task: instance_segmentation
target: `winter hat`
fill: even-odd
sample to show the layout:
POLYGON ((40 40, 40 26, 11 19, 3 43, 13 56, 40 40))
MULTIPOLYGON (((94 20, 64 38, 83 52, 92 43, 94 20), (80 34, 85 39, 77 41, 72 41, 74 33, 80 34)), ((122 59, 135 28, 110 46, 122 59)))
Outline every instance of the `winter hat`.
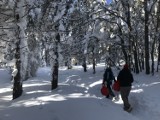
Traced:
POLYGON ((124 67, 124 69, 128 69, 129 65, 128 67, 128 64, 125 64, 124 67))

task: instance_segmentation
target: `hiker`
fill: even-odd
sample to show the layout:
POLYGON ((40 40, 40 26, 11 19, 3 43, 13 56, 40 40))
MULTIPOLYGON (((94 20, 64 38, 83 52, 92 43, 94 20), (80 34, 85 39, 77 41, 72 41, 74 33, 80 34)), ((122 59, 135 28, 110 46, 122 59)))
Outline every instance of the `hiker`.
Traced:
POLYGON ((104 75, 103 76, 103 84, 107 86, 109 93, 110 94, 105 97, 108 98, 111 96, 111 97, 115 97, 114 93, 113 92, 111 87, 113 79, 114 81, 115 79, 114 75, 110 66, 108 66, 105 71, 104 75))
POLYGON ((128 98, 131 90, 132 82, 134 81, 133 76, 130 70, 129 69, 128 64, 125 64, 123 68, 119 73, 117 79, 118 81, 119 79, 120 87, 120 91, 121 97, 123 101, 124 107, 123 109, 126 111, 128 111, 128 112, 132 110, 132 108, 129 102, 128 98))

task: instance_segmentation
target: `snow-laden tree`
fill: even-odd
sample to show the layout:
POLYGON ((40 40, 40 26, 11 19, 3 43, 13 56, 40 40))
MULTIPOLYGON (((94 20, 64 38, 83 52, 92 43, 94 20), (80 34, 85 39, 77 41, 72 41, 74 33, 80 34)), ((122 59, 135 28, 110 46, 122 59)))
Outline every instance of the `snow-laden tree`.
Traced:
MULTIPOLYGON (((157 6, 157 18, 156 16, 157 20, 157 26, 156 30, 158 30, 159 32, 160 28, 160 0, 159 0, 157 6)), ((160 34, 158 34, 158 39, 157 44, 158 48, 157 52, 158 56, 157 65, 157 73, 160 65, 160 34)))
POLYGON ((41 54, 43 50, 41 50, 42 42, 42 38, 40 30, 39 30, 41 25, 40 21, 41 15, 41 7, 40 7, 43 3, 43 1, 39 0, 35 0, 37 1, 33 1, 31 2, 29 1, 28 3, 30 7, 28 7, 28 12, 26 20, 27 20, 27 27, 26 32, 27 36, 28 50, 28 57, 29 55, 28 61, 27 72, 26 76, 27 78, 35 76, 38 68, 41 64, 42 58, 41 54))
MULTIPOLYGON (((31 47, 35 47, 35 49, 38 47, 33 46, 34 41, 33 43, 30 43, 29 44, 30 46, 28 47, 28 42, 31 42, 28 38, 27 40, 27 34, 28 36, 29 38, 29 32, 28 35, 26 29, 27 31, 28 18, 27 20, 28 14, 32 8, 33 1, 27 0, 18 0, 14 1, 10 0, 11 1, 1 1, 1 8, 0 6, 1 11, 0 13, 2 14, 0 24, 1 24, 1 28, 0 33, 4 34, 3 35, 3 39, 1 39, 1 43, 2 41, 4 45, 5 46, 3 50, 4 58, 5 60, 10 61, 12 60, 14 64, 14 68, 13 72, 16 68, 17 73, 16 71, 14 75, 13 76, 13 99, 17 98, 18 97, 22 94, 22 86, 23 80, 25 80, 29 77, 31 76, 31 72, 32 70, 32 75, 35 75, 35 73, 38 66, 30 68, 29 65, 31 64, 28 62, 33 61, 33 60, 31 56, 29 58, 29 54, 31 54, 31 52, 28 48, 32 49, 31 47), (33 68, 35 68, 33 73, 33 71, 33 68)), ((36 54, 38 52, 37 50, 36 54)))
POLYGON ((56 88, 58 84, 58 66, 66 64, 71 69, 71 59, 76 59, 78 64, 82 64, 84 68, 84 71, 87 71, 87 63, 93 63, 93 73, 95 73, 95 67, 96 63, 102 60, 106 60, 109 65, 118 65, 122 59, 131 66, 136 73, 138 73, 144 69, 146 70, 146 74, 150 74, 150 65, 149 60, 152 59, 152 73, 154 73, 154 59, 158 59, 157 70, 158 70, 160 58, 160 47, 159 22, 160 0, 113 0, 111 4, 105 4, 105 1, 99 0, 63 0, 59 1, 53 0, 6 0, 8 1, 2 0, 0 4, 0 50, 1 62, 6 63, 9 61, 14 61, 15 65, 14 70, 17 71, 13 76, 14 80, 13 95, 13 99, 14 99, 22 94, 22 81, 35 75, 38 68, 42 60, 45 65, 50 65, 52 69, 52 81, 51 79, 52 89, 56 88))
MULTIPOLYGON (((84 52, 84 48, 85 44, 82 42, 84 39, 85 33, 86 35, 86 29, 89 27, 85 24, 87 19, 86 17, 87 15, 84 11, 83 12, 84 6, 82 6, 80 5, 84 3, 83 2, 79 3, 76 1, 72 4, 72 8, 70 9, 70 13, 67 18, 68 23, 67 24, 68 29, 69 33, 68 35, 69 35, 67 44, 70 44, 70 60, 73 57, 77 59, 79 63, 79 64, 83 64, 85 66, 86 62, 86 53, 84 52), (79 8, 82 7, 83 7, 83 8, 79 8)), ((86 66, 84 69, 84 71, 86 71, 86 66)))
POLYGON ((46 0, 48 1, 44 1, 44 3, 42 7, 42 22, 45 24, 41 27, 43 27, 44 33, 43 35, 47 36, 49 42, 48 46, 49 50, 50 62, 52 70, 52 76, 51 85, 52 83, 51 89, 53 89, 57 88, 58 84, 58 76, 59 62, 61 59, 61 49, 60 44, 63 34, 62 34, 65 29, 64 24, 65 26, 65 21, 64 19, 67 14, 69 7, 69 6, 72 1, 68 0, 70 1, 61 0, 63 1, 52 1, 46 0))
MULTIPOLYGON (((17 8, 18 7, 20 7, 20 4, 18 4, 18 1, 1 1, 1 14, 3 14, 3 15, 1 20, 3 21, 2 26, 2 33, 6 33, 6 36, 2 38, 7 38, 9 43, 8 48, 6 48, 6 51, 8 52, 12 50, 14 50, 15 51, 11 53, 15 55, 15 66, 14 68, 18 70, 14 76, 13 95, 13 99, 17 98, 18 97, 22 94, 22 88, 21 71, 21 60, 20 56, 21 52, 20 49, 21 45, 20 40, 21 42, 21 37, 24 37, 24 30, 20 23, 20 19, 22 24, 23 19, 22 21, 20 18, 20 14, 21 15, 17 8)), ((6 57, 7 58, 8 58, 7 56, 11 57, 7 53, 6 57)), ((24 12, 23 10, 21 13, 24 12)), ((22 6, 21 9, 22 11, 22 6)))
MULTIPOLYGON (((154 21, 155 20, 151 19, 151 15, 154 13, 154 9, 157 9, 157 6, 158 0, 150 1, 149 0, 147 4, 146 2, 148 1, 136 0, 114 0, 110 6, 101 4, 101 7, 107 12, 110 17, 110 23, 114 24, 112 31, 114 31, 114 36, 119 39, 120 42, 117 41, 117 45, 121 45, 121 48, 124 55, 125 61, 131 65, 133 65, 135 69, 136 73, 138 73, 140 67, 140 69, 144 68, 143 66, 144 60, 145 62, 146 73, 148 73, 149 69, 149 64, 148 60, 150 60, 149 55, 150 57, 151 47, 148 45, 153 41, 152 47, 153 45, 154 47, 154 39, 149 42, 148 41, 150 37, 151 39, 150 33, 155 27, 155 26, 151 28, 152 24, 147 24, 154 21)), ((156 34, 152 35, 156 37, 156 34)), ((153 32, 151 33, 155 33, 157 32, 153 32)), ((155 16, 157 16, 156 13, 155 16)))

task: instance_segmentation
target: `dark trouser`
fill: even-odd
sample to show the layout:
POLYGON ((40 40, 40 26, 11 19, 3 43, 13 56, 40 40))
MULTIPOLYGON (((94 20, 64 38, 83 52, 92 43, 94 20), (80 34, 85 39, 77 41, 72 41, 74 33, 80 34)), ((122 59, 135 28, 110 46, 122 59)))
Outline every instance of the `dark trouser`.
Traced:
POLYGON ((127 87, 120 87, 120 91, 121 97, 123 101, 124 106, 124 110, 127 110, 130 106, 128 99, 129 94, 131 90, 131 86, 127 87))
POLYGON ((111 88, 111 85, 109 84, 107 84, 107 89, 108 87, 109 94, 108 96, 105 97, 109 97, 110 94, 110 96, 115 97, 115 96, 111 88))

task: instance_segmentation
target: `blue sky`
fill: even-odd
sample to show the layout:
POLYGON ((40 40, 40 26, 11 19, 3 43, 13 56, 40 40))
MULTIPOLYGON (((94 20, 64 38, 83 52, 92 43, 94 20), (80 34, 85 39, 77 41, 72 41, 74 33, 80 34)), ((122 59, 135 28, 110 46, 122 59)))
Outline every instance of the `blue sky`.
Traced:
POLYGON ((107 4, 110 3, 111 3, 112 0, 106 0, 107 4))

